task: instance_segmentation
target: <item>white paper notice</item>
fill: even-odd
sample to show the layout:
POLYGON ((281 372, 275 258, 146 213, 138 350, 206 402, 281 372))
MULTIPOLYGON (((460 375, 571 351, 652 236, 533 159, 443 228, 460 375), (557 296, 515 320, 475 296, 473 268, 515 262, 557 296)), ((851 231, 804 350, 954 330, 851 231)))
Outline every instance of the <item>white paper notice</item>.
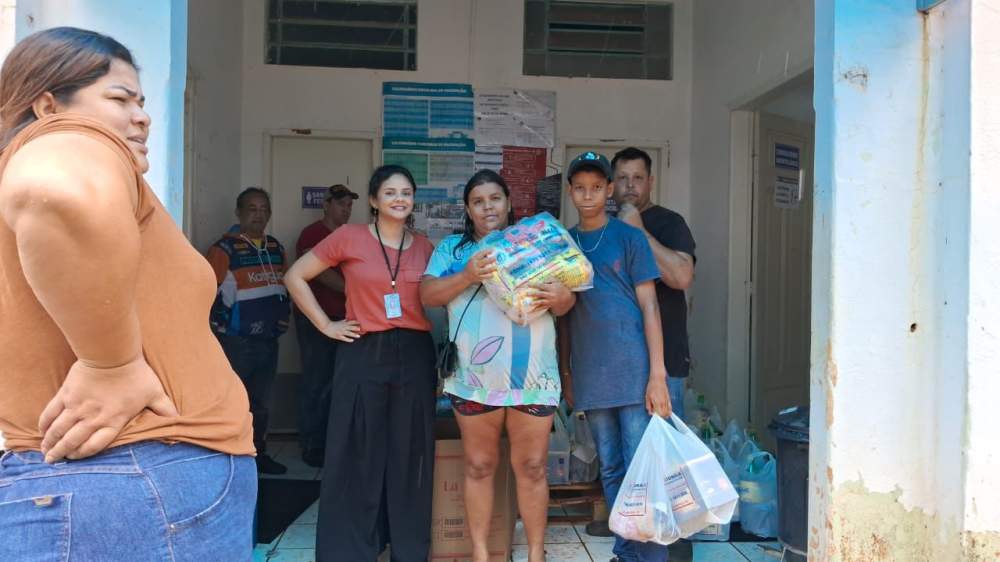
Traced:
POLYGON ((475 94, 476 136, 478 145, 542 147, 550 148, 554 147, 556 98, 555 92, 531 90, 494 89, 492 90, 477 90, 475 94))
POLYGON ((774 192, 774 203, 775 207, 793 209, 798 208, 801 200, 801 195, 799 178, 788 177, 778 175, 775 181, 774 192))

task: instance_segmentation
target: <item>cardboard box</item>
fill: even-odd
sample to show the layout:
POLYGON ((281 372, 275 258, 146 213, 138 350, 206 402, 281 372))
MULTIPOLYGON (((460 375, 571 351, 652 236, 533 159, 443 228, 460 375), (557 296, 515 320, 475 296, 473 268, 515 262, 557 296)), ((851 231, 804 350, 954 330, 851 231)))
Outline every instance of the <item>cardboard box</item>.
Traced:
MULTIPOLYGON (((455 420, 439 419, 435 425, 435 446, 434 487, 432 517, 432 543, 430 560, 434 562, 471 562, 472 547, 464 504, 464 473, 463 450, 455 420)), ((512 538, 517 517, 516 486, 509 458, 509 444, 504 439, 501 443, 500 459, 494 482, 494 498, 493 513, 488 543, 490 562, 506 562, 510 560, 512 538)))

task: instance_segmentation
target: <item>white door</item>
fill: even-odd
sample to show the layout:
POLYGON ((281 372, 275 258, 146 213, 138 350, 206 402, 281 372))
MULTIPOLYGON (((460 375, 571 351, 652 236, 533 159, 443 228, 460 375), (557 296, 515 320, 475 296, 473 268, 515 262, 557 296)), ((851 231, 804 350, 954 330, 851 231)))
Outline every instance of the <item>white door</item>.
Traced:
MULTIPOLYGON (((277 137, 272 140, 271 151, 272 174, 269 189, 272 199, 272 215, 269 230, 285 247, 290 261, 295 259, 295 245, 302 228, 322 217, 322 209, 303 208, 303 186, 321 187, 339 183, 345 184, 360 196, 353 206, 351 222, 367 222, 367 182, 372 171, 372 141, 364 139, 332 139, 301 137, 277 137)), ((278 374, 273 393, 274 398, 270 424, 274 430, 291 430, 295 428, 295 392, 301 365, 293 322, 288 332, 280 339, 278 374)))
POLYGON ((759 112, 756 117, 756 172, 753 201, 750 400, 751 424, 765 445, 773 445, 773 439, 765 428, 777 412, 785 407, 809 404, 811 270, 813 189, 813 125, 759 112))
MULTIPOLYGON (((573 204, 566 186, 567 179, 565 174, 571 161, 577 156, 588 151, 600 153, 607 157, 610 162, 616 152, 620 150, 625 146, 571 145, 567 145, 565 149, 565 160, 563 166, 561 214, 560 218, 562 223, 569 228, 576 225, 579 220, 579 216, 573 204)), ((656 148, 633 145, 647 152, 652 160, 652 171, 656 183, 653 187, 651 195, 651 201, 656 204, 661 204, 661 195, 664 191, 660 183, 660 150, 656 148)))

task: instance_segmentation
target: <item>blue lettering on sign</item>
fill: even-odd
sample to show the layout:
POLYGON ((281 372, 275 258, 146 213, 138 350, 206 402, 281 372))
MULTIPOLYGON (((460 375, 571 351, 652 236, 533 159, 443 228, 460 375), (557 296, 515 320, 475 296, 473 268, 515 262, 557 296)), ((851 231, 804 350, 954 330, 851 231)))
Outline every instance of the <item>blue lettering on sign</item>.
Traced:
POLYGON ((795 170, 800 170, 800 150, 797 146, 775 143, 774 148, 774 167, 795 170))

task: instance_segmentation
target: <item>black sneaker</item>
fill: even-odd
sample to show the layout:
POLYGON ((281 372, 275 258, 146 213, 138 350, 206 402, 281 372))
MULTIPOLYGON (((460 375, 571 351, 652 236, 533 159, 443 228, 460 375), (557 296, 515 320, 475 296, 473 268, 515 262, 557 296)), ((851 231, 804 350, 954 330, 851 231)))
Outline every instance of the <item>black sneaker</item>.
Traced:
POLYGON ((585 526, 586 533, 591 536, 602 537, 611 537, 615 535, 610 531, 608 521, 591 521, 585 526))
POLYGON ((320 468, 324 467, 325 449, 315 448, 302 450, 302 458, 305 463, 311 467, 320 468))
POLYGON ((263 474, 280 475, 287 473, 287 467, 279 463, 266 454, 258 454, 256 458, 256 463, 258 472, 263 474))

